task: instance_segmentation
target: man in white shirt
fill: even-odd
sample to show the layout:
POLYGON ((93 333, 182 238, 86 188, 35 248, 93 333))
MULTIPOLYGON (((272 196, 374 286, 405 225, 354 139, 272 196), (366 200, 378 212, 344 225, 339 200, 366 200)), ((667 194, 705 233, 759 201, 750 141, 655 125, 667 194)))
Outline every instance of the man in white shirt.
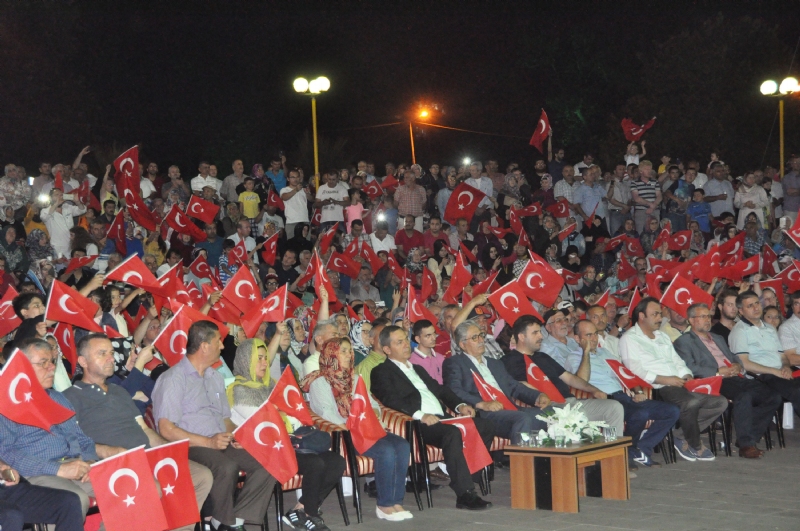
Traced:
POLYGON ((791 365, 800 365, 800 292, 791 293, 792 316, 783 323, 779 328, 778 332, 780 341, 786 355, 791 365))
POLYGON ((627 368, 637 376, 649 383, 657 390, 662 400, 676 405, 682 410, 679 419, 681 427, 674 431, 675 448, 680 456, 689 461, 710 461, 715 459, 714 453, 701 442, 700 433, 718 418, 728 408, 728 400, 723 397, 690 392, 684 387, 685 383, 693 378, 692 372, 675 350, 671 341, 667 335, 660 331, 662 316, 661 305, 656 298, 646 297, 634 309, 632 320, 634 326, 620 338, 620 357, 627 368))
POLYGON ((293 169, 288 172, 288 186, 279 191, 285 206, 284 212, 286 219, 285 231, 287 240, 294 237, 295 229, 297 223, 308 223, 309 219, 308 210, 307 188, 303 187, 298 170, 293 169))
POLYGON ((371 268, 367 265, 362 265, 356 282, 351 285, 350 292, 348 299, 349 302, 356 300, 364 301, 369 300, 377 301, 381 300, 379 290, 371 284, 373 277, 371 268))
MULTIPOLYGON (((259 264, 258 253, 254 253, 251 252, 258 247, 257 246, 254 238, 250 236, 251 227, 249 219, 240 219, 237 223, 237 229, 235 233, 228 238, 235 242, 237 244, 243 240, 249 256, 252 253, 252 260, 255 264, 259 264)), ((260 246, 264 244, 263 243, 258 245, 260 246)))
MULTIPOLYGON (((337 222, 344 223, 344 212, 343 208, 349 204, 349 196, 347 191, 339 186, 339 174, 337 170, 332 170, 326 176, 326 184, 320 187, 316 194, 316 196, 313 207, 321 209, 321 230, 326 231, 337 222)), ((340 225, 342 231, 344 227, 340 225)))
POLYGON ((384 251, 391 254, 396 248, 394 237, 388 233, 388 226, 386 222, 380 222, 376 224, 374 232, 370 236, 370 245, 376 254, 381 251, 384 251))
POLYGON ((217 193, 221 187, 222 183, 220 180, 214 177, 209 174, 210 164, 205 161, 201 161, 198 167, 199 174, 191 180, 191 190, 196 195, 202 195, 203 188, 207 186, 213 186, 217 193))
MULTIPOLYGON (((562 179, 556 183, 553 190, 554 198, 558 201, 563 198, 570 204, 570 216, 574 217, 579 223, 583 220, 579 217, 574 208, 574 195, 576 188, 581 184, 576 182, 574 170, 572 166, 565 166, 562 172, 562 179)), ((563 219, 559 222, 563 225, 564 221, 563 219)))
POLYGON ((486 196, 479 204, 471 221, 470 226, 473 232, 477 232, 480 221, 488 220, 487 209, 493 209, 497 207, 497 202, 494 198, 494 188, 491 178, 481 175, 482 165, 480 161, 471 162, 469 169, 470 177, 463 182, 483 192, 486 196))
POLYGON ((238 202, 239 193, 236 190, 238 186, 244 183, 244 169, 242 160, 236 159, 232 165, 233 173, 227 176, 222 182, 219 192, 220 197, 227 202, 238 202))
POLYGON ((49 234, 51 243, 59 257, 70 257, 70 230, 74 225, 73 217, 82 215, 86 211, 86 207, 80 203, 76 205, 64 202, 63 193, 61 190, 55 188, 50 191, 51 205, 39 211, 41 219, 45 224, 49 234))

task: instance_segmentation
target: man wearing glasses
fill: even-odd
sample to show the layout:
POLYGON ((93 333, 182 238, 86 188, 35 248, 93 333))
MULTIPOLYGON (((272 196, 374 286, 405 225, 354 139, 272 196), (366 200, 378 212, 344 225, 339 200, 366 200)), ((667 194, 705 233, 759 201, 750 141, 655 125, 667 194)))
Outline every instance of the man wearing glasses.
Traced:
POLYGON ((733 402, 733 417, 740 457, 747 458, 759 458, 765 453, 756 447, 756 443, 765 432, 775 412, 782 404, 781 396, 759 381, 745 376, 742 365, 738 357, 732 352, 723 338, 710 332, 712 313, 707 305, 700 303, 689 306, 687 313, 691 328, 674 342, 674 347, 696 378, 704 378, 718 375, 723 377, 720 394, 733 402))

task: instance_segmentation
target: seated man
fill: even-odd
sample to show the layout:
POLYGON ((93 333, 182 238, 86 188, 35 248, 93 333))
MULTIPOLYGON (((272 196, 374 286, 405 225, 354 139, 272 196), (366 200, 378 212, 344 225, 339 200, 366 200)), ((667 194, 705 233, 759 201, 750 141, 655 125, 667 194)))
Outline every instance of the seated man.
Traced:
POLYGON ((212 517, 212 524, 215 529, 225 531, 233 529, 259 529, 264 519, 275 480, 262 466, 233 439, 232 431, 237 427, 230 420, 231 415, 222 375, 212 367, 220 358, 221 341, 218 327, 210 321, 196 321, 189 330, 185 357, 159 377, 153 393, 154 415, 160 436, 170 442, 188 439, 190 443, 189 458, 210 468, 214 480, 205 505, 212 517), (233 497, 240 470, 244 470, 247 476, 243 488, 233 497))
MULTIPOLYGON (((77 345, 77 362, 83 369, 82 379, 63 392, 64 396, 70 401, 76 412, 76 419, 84 432, 97 443, 128 449, 132 449, 142 445, 153 447, 161 445, 167 442, 145 424, 143 418, 129 393, 120 386, 106 381, 114 374, 114 350, 111 342, 105 334, 93 333, 82 338, 77 345)), ((190 460, 189 467, 195 491, 198 507, 201 508, 211 488, 213 478, 209 469, 190 460)), ((154 348, 150 345, 139 353, 139 357, 146 356, 154 348)), ((190 531, 195 528, 193 524, 180 529, 190 531)))
MULTIPOLYGON (((371 370, 371 392, 385 406, 402 412, 421 422, 421 431, 426 443, 442 449, 446 466, 451 479, 450 486, 457 495, 456 507, 461 509, 478 510, 489 508, 492 504, 482 499, 475 493, 473 481, 477 479, 471 476, 464 456, 461 432, 456 426, 441 423, 439 419, 448 418, 441 403, 460 415, 475 416, 475 411, 448 388, 439 384, 421 367, 413 365, 408 361, 411 355, 410 341, 406 332, 397 326, 386 326, 380 334, 380 345, 388 359, 371 370)), ((494 424, 484 419, 475 417, 475 425, 488 450, 494 436, 494 424)))
POLYGON ((22 531, 24 524, 38 523, 53 524, 61 531, 82 531, 84 517, 81 511, 80 499, 77 494, 68 491, 32 485, 25 482, 20 483, 19 473, 0 460, 0 470, 3 474, 3 480, 0 484, 0 528, 4 531, 22 531))
POLYGON ((608 397, 621 403, 624 410, 625 434, 631 436, 632 444, 629 454, 629 459, 636 463, 646 466, 661 466, 652 460, 653 448, 663 439, 679 418, 680 412, 678 406, 659 401, 649 400, 640 388, 635 388, 633 398, 627 394, 612 369, 605 360, 615 360, 621 363, 621 359, 598 345, 599 333, 592 321, 582 320, 575 324, 575 335, 580 344, 585 346, 583 356, 570 356, 565 368, 604 392, 608 397), (644 428, 649 420, 653 420, 649 428, 644 428), (587 358, 589 363, 583 363, 587 358))
POLYGON ((443 363, 443 375, 445 384, 463 401, 480 411, 481 417, 490 420, 495 424, 497 435, 518 444, 518 434, 545 429, 546 423, 536 418, 550 403, 550 399, 544 394, 520 384, 508 374, 502 361, 484 357, 484 334, 474 321, 468 320, 456 326, 454 333, 454 341, 464 353, 450 357, 443 363), (515 410, 505 410, 502 403, 496 400, 487 401, 482 398, 473 377, 473 372, 482 377, 485 382, 504 394, 511 401, 517 399, 533 407, 522 407, 515 410))
MULTIPOLYGON (((622 434, 624 426, 624 408, 616 401, 607 399, 606 393, 572 373, 549 355, 539 351, 543 341, 540 322, 529 316, 523 316, 516 321, 514 328, 517 332, 528 331, 524 334, 516 333, 516 349, 511 351, 503 360, 504 365, 510 376, 518 382, 523 382, 527 386, 526 364, 524 356, 529 356, 551 381, 569 404, 582 404, 581 409, 590 421, 604 421, 610 426, 616 428, 618 434, 622 434), (579 400, 570 392, 570 387, 591 393, 595 399, 579 400)), ((551 327, 566 327, 566 321, 562 312, 558 310, 549 310, 544 317, 551 327)))
POLYGON ((782 405, 782 397, 763 383, 749 377, 741 377, 744 371, 741 364, 722 337, 710 332, 712 313, 707 305, 699 303, 688 307, 687 314, 691 328, 674 342, 674 347, 696 378, 704 378, 718 375, 723 377, 720 391, 721 395, 733 401, 733 422, 736 434, 740 457, 749 458, 760 458, 764 452, 756 447, 756 443, 767 430, 776 410, 782 405))
MULTIPOLYGON (((120 448, 95 443, 83 432, 74 416, 59 424, 52 426, 50 432, 40 428, 16 423, 0 414, 0 459, 19 472, 32 484, 75 492, 80 498, 82 514, 85 515, 89 508, 89 497, 95 496, 92 486, 88 479, 88 472, 92 463, 120 452, 120 448)), ((64 395, 52 389, 57 357, 49 343, 42 339, 28 338, 14 345, 30 360, 39 382, 53 400, 60 405, 71 410, 72 406, 64 395)))
POLYGON ((759 380, 778 393, 783 399, 791 402, 796 415, 800 416, 800 379, 793 379, 791 367, 777 333, 773 327, 763 322, 762 317, 763 312, 757 295, 752 291, 745 291, 737 296, 736 302, 740 319, 734 326, 730 333, 729 344, 732 352, 739 356, 745 371, 756 374, 759 380))
POLYGON ((700 433, 713 422, 728 408, 727 398, 691 392, 684 387, 685 382, 693 378, 692 372, 676 352, 668 336, 660 331, 662 316, 661 305, 657 299, 647 296, 635 307, 632 318, 633 327, 626 332, 620 340, 620 355, 626 367, 638 377, 653 385, 663 401, 677 405, 681 409, 680 426, 674 433, 675 447, 680 456, 689 461, 701 460, 706 461, 714 460, 715 456, 710 449, 703 445, 700 439, 700 433))

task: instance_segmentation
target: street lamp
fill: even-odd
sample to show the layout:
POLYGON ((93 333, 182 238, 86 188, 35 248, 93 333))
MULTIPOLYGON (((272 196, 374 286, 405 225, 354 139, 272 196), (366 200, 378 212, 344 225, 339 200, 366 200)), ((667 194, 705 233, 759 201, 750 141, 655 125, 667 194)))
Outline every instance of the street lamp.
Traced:
POLYGON ((297 92, 311 97, 312 105, 312 122, 313 140, 314 162, 314 170, 316 178, 316 189, 319 190, 319 173, 318 150, 317 125, 316 108, 316 96, 321 93, 330 89, 330 82, 328 78, 321 76, 313 80, 309 81, 302 77, 295 79, 293 83, 293 89, 297 92))
POLYGON ((763 82, 760 87, 761 93, 766 96, 775 97, 779 97, 779 134, 780 156, 780 167, 779 169, 781 178, 784 178, 784 101, 785 97, 800 90, 797 79, 793 77, 787 77, 779 84, 773 80, 768 80, 763 82))

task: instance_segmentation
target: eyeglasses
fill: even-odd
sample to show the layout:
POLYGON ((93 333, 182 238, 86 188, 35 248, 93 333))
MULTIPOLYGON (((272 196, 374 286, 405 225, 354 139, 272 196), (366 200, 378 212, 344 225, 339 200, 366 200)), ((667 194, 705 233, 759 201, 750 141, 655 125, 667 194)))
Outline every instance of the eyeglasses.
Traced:
POLYGON ((268 284, 266 285, 277 285, 277 281, 270 281, 266 283, 268 284))
POLYGON ((43 369, 49 368, 47 367, 51 365, 55 366, 58 360, 57 356, 52 358, 47 358, 35 363, 32 363, 32 365, 37 366, 43 369))
POLYGON ((484 333, 479 333, 465 339, 475 342, 483 341, 485 340, 486 334, 484 333))

